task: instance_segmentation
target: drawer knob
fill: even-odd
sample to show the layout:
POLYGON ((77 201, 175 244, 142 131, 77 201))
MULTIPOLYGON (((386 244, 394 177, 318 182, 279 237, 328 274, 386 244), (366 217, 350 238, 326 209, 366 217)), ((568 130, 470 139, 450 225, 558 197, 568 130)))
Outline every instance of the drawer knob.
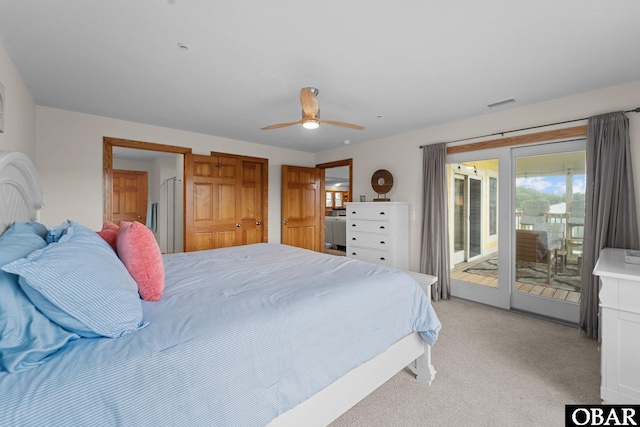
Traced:
POLYGON ((352 214, 356 214, 356 211, 352 211, 352 214))
POLYGON ((385 226, 380 226, 380 229, 385 229, 385 226))
POLYGON ((356 227, 357 225, 356 224, 352 224, 352 227, 356 227))
POLYGON ((358 240, 354 237, 352 237, 352 239, 353 241, 358 240))
POLYGON ((384 257, 380 257, 380 260, 385 261, 385 258, 384 257))
POLYGON ((385 241, 379 241, 381 242, 379 243, 384 245, 385 243, 385 241))
POLYGON ((354 252, 352 252, 352 255, 355 255, 353 256, 358 255, 354 252))

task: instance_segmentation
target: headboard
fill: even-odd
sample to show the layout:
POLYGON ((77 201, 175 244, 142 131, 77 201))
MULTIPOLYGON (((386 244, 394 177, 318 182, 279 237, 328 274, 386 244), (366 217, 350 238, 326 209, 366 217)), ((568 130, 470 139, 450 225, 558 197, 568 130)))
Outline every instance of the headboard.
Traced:
POLYGON ((35 167, 28 156, 20 152, 0 151, 0 235, 15 221, 25 222, 39 220, 39 210, 44 206, 42 190, 37 175, 35 167))

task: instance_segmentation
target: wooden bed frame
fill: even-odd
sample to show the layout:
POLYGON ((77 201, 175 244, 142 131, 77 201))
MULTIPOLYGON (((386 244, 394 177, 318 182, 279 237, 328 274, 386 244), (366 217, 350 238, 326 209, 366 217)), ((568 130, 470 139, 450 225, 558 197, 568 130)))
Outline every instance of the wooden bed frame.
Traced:
MULTIPOLYGON (((396 343, 375 358, 354 369, 309 399, 271 421, 268 426, 290 426, 311 425, 326 426, 404 368, 409 367, 416 375, 417 381, 430 383, 435 377, 436 372, 431 362, 431 347, 424 342, 418 333, 412 333, 396 343)), ((25 153, 0 151, 0 235, 14 221, 25 222, 39 220, 39 210, 43 207, 43 196, 34 165, 25 153)), ((427 295, 431 296, 430 287, 436 281, 435 277, 414 273, 409 273, 420 285, 427 295)))

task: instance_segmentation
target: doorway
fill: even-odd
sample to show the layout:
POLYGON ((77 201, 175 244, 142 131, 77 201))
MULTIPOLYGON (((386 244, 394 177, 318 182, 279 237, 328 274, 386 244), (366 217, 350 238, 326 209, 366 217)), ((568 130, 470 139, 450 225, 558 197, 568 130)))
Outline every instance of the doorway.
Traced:
MULTIPOLYGON (((482 256, 483 226, 483 178, 477 175, 476 166, 471 166, 472 174, 453 173, 453 240, 452 261, 454 265, 475 260, 482 256)), ((463 164, 458 166, 458 170, 469 167, 463 164)))
POLYGON ((152 211, 135 215, 143 217, 136 219, 151 228, 163 253, 183 252, 184 246, 184 208, 182 204, 184 179, 184 155, 191 152, 190 148, 105 137, 103 141, 103 221, 119 221, 114 215, 114 169, 140 171, 147 172, 149 177, 147 208, 155 209, 155 215, 149 216, 152 211), (156 223, 149 225, 147 218, 156 223))
POLYGON ((451 263, 452 295, 504 308, 528 312, 576 324, 579 318, 580 278, 578 273, 582 250, 582 238, 584 230, 585 144, 584 139, 569 141, 477 151, 447 156, 449 187, 449 229, 451 245, 451 263))
POLYGON ((323 220, 324 234, 324 252, 328 254, 340 256, 346 256, 346 203, 353 201, 353 190, 352 186, 353 182, 352 159, 346 159, 317 165, 318 168, 324 169, 324 178, 325 196, 323 220))
POLYGON ((115 224, 119 226, 120 221, 137 221, 145 225, 147 224, 148 198, 148 172, 135 170, 123 169, 113 169, 112 215, 112 219, 115 224))
POLYGON ((500 169, 505 167, 504 154, 484 152, 482 156, 455 159, 447 165, 448 189, 449 196, 448 209, 449 236, 452 243, 450 256, 452 284, 452 291, 454 295, 488 304, 499 306, 505 303, 501 287, 508 279, 506 275, 507 271, 499 267, 506 264, 500 262, 500 245, 499 236, 504 232, 500 228, 503 224, 499 221, 498 208, 499 175, 500 169))
POLYGON ((514 277, 512 281, 511 304, 512 308, 574 323, 578 323, 581 281, 582 241, 584 229, 586 174, 586 161, 585 140, 560 143, 548 144, 537 147, 512 148, 512 175, 515 248, 512 252, 513 257, 514 277))

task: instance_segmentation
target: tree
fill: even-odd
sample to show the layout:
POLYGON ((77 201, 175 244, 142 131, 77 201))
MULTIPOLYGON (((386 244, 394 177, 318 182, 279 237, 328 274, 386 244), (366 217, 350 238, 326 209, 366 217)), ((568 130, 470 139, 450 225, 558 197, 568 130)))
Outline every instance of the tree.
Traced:
MULTIPOLYGON (((525 203, 528 201, 548 201, 550 206, 551 205, 559 203, 566 202, 566 194, 561 195, 545 193, 528 187, 516 186, 516 209, 522 211, 523 211, 525 203)), ((584 195, 581 196, 584 198, 584 195)), ((577 196, 577 194, 573 196, 577 196)))

